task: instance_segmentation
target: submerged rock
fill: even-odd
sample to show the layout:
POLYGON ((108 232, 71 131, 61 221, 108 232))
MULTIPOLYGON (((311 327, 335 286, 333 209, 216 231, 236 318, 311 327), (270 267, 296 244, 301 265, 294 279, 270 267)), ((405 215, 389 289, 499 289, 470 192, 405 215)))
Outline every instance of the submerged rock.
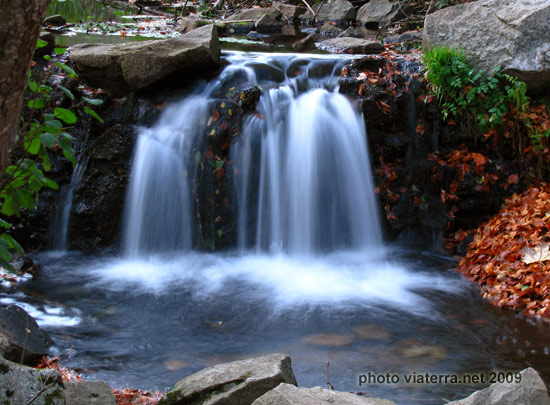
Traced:
POLYGON ((394 405, 394 402, 382 399, 364 397, 349 393, 329 390, 318 387, 310 388, 300 388, 293 385, 282 383, 256 400, 251 404, 256 405, 321 405, 325 404, 342 405, 394 405))
POLYGON ((75 64, 82 78, 94 86, 106 89, 118 95, 135 91, 149 87, 153 84, 176 74, 198 73, 206 69, 216 68, 220 62, 220 49, 217 28, 213 25, 208 25, 189 32, 179 37, 160 41, 148 41, 113 45, 101 44, 82 44, 74 46, 70 52, 70 58, 75 64))
POLYGON ((424 29, 424 48, 428 49, 437 46, 456 47, 464 50, 467 55, 477 68, 490 72, 499 65, 503 72, 515 76, 526 83, 532 93, 541 94, 550 91, 550 22, 550 2, 543 0, 520 1, 516 0, 481 0, 440 10, 426 17, 424 29))
POLYGON ((518 404, 527 405, 550 405, 550 400, 546 385, 534 368, 527 368, 520 373, 521 377, 521 382, 515 383, 495 383, 487 388, 475 392, 468 397, 461 400, 450 402, 446 405, 514 405, 518 404))
POLYGON ((64 386, 61 376, 58 371, 50 369, 45 369, 39 370, 23 366, 6 360, 0 355, 0 403, 17 405, 22 404, 45 405, 65 405, 64 386))
POLYGON ((12 361, 29 365, 34 365, 39 362, 42 357, 48 354, 49 347, 54 343, 45 331, 39 327, 35 320, 24 310, 16 305, 0 305, 0 354, 7 359, 12 361))
POLYGON ((175 386, 159 404, 202 404, 206 405, 221 404, 232 404, 247 405, 281 383, 296 384, 290 358, 284 354, 276 353, 264 356, 217 365, 204 369, 181 380, 175 386))

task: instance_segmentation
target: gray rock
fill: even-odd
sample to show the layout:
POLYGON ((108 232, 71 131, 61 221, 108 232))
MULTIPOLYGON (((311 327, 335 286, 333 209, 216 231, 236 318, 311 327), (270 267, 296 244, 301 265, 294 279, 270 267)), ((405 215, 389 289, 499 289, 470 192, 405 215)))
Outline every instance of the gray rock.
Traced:
POLYGON ((254 401, 251 405, 321 405, 325 404, 338 405, 395 405, 393 402, 386 400, 359 396, 351 393, 332 391, 318 387, 310 388, 299 388, 293 385, 283 383, 254 401))
POLYGON ((520 373, 522 378, 520 383, 495 383, 484 389, 475 392, 468 397, 464 399, 448 403, 448 405, 515 405, 519 404, 524 405, 550 405, 550 400, 546 385, 537 372, 531 368, 527 368, 520 373))
POLYGON ((334 38, 338 36, 343 33, 343 30, 336 26, 328 22, 327 22, 321 26, 319 30, 321 34, 325 36, 325 37, 334 38))
MULTIPOLYGON (((352 4, 346 0, 334 0, 325 2, 322 4, 317 4, 312 6, 313 10, 317 13, 316 20, 317 22, 322 23, 327 21, 336 22, 341 25, 345 25, 348 24, 355 19, 356 11, 352 4)), ((313 16, 309 10, 300 16, 300 19, 308 22, 312 20, 313 16)))
POLYGON ((284 354, 276 353, 259 357, 212 366, 189 376, 178 382, 174 387, 159 404, 170 405, 178 404, 203 405, 223 404, 228 405, 247 405, 281 383, 297 384, 292 370, 290 358, 284 354))
POLYGON ((178 32, 183 33, 185 33, 193 30, 194 29, 198 28, 198 21, 200 21, 200 19, 196 16, 186 16, 181 19, 180 25, 178 29, 178 32))
POLYGON ((290 4, 278 3, 273 3, 275 4, 277 9, 281 12, 284 17, 285 18, 291 22, 296 19, 301 15, 307 12, 307 8, 290 4))
POLYGON ((317 40, 318 36, 318 34, 310 34, 303 38, 297 41, 292 44, 292 49, 295 51, 301 52, 313 50, 315 49, 315 44, 317 40))
POLYGON ((178 73, 199 72, 204 69, 213 68, 219 65, 220 51, 217 29, 214 25, 208 25, 191 31, 179 37, 160 41, 153 40, 149 41, 119 44, 82 44, 72 47, 70 51, 70 58, 75 64, 82 78, 94 86, 106 89, 118 95, 124 94, 145 88, 171 75, 178 73))
POLYGON ((316 44, 317 47, 332 53, 364 54, 379 54, 384 51, 384 47, 378 42, 358 38, 346 37, 339 37, 337 38, 329 39, 316 44))
POLYGON ((0 356, 0 403, 8 405, 17 405, 26 404, 33 400, 32 405, 65 405, 64 386, 59 372, 49 369, 39 370, 20 365, 9 361, 0 356))
POLYGON ((61 15, 54 15, 44 19, 43 25, 48 26, 56 26, 56 27, 65 25, 67 22, 65 18, 61 15))
POLYGON ((546 0, 481 0, 474 2, 443 9, 428 15, 425 21, 423 47, 428 49, 434 46, 456 47, 463 49, 469 58, 476 67, 490 72, 497 66, 502 66, 502 72, 515 76, 526 83, 532 93, 544 93, 550 91, 550 19, 550 2, 546 0))
POLYGON ((53 343, 48 335, 25 310, 16 305, 0 305, 0 353, 4 358, 19 363, 22 359, 23 364, 34 365, 39 362, 42 357, 48 354, 49 348, 53 343))
POLYGON ((65 391, 66 405, 116 405, 116 399, 110 386, 105 381, 83 381, 81 382, 69 382, 65 383, 65 391))
POLYGON ((233 15, 225 20, 228 21, 239 21, 248 20, 257 21, 265 15, 268 15, 274 19, 280 19, 281 15, 280 11, 273 7, 267 8, 254 8, 246 9, 237 14, 233 15))
POLYGON ((359 30, 357 28, 353 27, 349 27, 338 36, 343 37, 348 37, 359 38, 363 38, 363 36, 359 30))
POLYGON ((405 17, 403 7, 407 7, 404 5, 400 6, 399 0, 371 0, 371 1, 363 5, 357 12, 356 20, 362 24, 377 23, 382 25, 396 21, 405 17))

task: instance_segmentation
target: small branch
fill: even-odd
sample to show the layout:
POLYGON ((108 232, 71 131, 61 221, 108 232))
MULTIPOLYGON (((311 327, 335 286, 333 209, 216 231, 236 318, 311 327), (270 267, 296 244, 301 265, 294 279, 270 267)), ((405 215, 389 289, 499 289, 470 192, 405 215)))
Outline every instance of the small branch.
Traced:
POLYGON ((312 21, 312 25, 316 20, 317 16, 325 2, 325 0, 323 0, 319 6, 316 13, 314 15, 312 21))
POLYGON ((42 388, 42 389, 38 391, 32 399, 28 401, 26 405, 30 405, 44 392, 53 386, 53 383, 50 383, 42 388))
POLYGON ((326 383, 327 387, 331 390, 334 391, 334 387, 329 381, 328 375, 328 371, 330 363, 327 360, 326 365, 325 373, 326 383))
MULTIPOLYGON (((314 18, 315 18, 316 14, 314 10, 312 8, 307 1, 308 0, 302 0, 302 1, 306 6, 309 10, 314 18)), ((313 20, 312 21, 313 23, 313 20)))

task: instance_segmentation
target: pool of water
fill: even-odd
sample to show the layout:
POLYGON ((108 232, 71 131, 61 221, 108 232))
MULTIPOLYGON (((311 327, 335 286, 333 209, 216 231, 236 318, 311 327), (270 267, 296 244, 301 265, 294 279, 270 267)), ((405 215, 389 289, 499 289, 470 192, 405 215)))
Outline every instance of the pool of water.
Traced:
POLYGON ((274 352, 284 352, 290 356, 299 386, 325 386, 328 361, 328 379, 336 390, 358 392, 389 399, 401 404, 434 404, 460 398, 484 386, 443 384, 413 385, 404 383, 403 376, 415 373, 436 373, 457 374, 499 371, 518 371, 528 366, 536 368, 548 382, 550 378, 550 344, 548 325, 526 320, 491 306, 479 298, 478 290, 454 271, 452 259, 427 252, 407 251, 397 246, 374 252, 343 252, 313 257, 295 257, 249 253, 193 254, 135 259, 52 252, 39 254, 34 259, 42 265, 42 278, 21 284, 23 293, 16 299, 30 306, 38 320, 53 337, 63 365, 75 369, 87 378, 107 380, 114 387, 132 386, 147 389, 167 389, 187 375, 214 364, 274 352), (369 373, 401 375, 400 384, 374 384, 359 386, 359 375, 369 373))

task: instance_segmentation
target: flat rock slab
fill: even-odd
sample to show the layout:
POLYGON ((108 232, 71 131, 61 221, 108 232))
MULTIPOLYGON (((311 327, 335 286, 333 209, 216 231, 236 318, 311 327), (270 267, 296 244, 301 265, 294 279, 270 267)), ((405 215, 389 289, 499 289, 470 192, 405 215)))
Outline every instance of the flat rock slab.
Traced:
POLYGON ((206 368, 179 381, 159 404, 170 405, 180 404, 197 405, 201 404, 206 405, 220 404, 227 405, 247 405, 281 383, 296 384, 290 358, 284 354, 277 353, 268 355, 234 362, 221 364, 206 368))
POLYGON ((316 44, 317 47, 332 53, 362 54, 380 54, 385 50, 384 46, 378 42, 359 38, 347 37, 339 37, 337 38, 329 39, 316 44))
POLYGON ((23 364, 30 365, 34 365, 38 363, 42 357, 48 354, 49 348, 54 343, 46 332, 38 326, 36 322, 27 312, 17 305, 0 305, 0 355, 9 360, 19 363, 23 358, 23 364))
POLYGON ((351 393, 332 391, 318 387, 310 388, 300 388, 293 385, 283 383, 254 401, 251 405, 325 405, 395 405, 394 402, 388 400, 359 396, 351 393))
POLYGON ((64 387, 61 376, 56 370, 47 369, 39 370, 17 364, 6 360, 0 356, 0 403, 5 404, 22 405, 32 403, 32 405, 65 405, 64 387))
POLYGON ((423 45, 425 49, 437 46, 455 47, 462 49, 477 68, 492 72, 495 67, 501 66, 503 72, 517 77, 526 83, 532 93, 544 94, 550 91, 550 18, 550 0, 482 0, 446 8, 428 15, 425 20, 423 45))
POLYGON ((81 405, 85 404, 90 405, 117 405, 116 399, 109 384, 103 381, 83 381, 81 382, 65 382, 65 391, 66 405, 81 405))
POLYGON ((70 58, 75 64, 82 78, 92 85, 108 90, 117 95, 122 95, 145 88, 170 76, 179 72, 185 74, 219 66, 221 49, 219 45, 217 28, 213 25, 208 25, 193 30, 179 37, 165 40, 155 40, 112 45, 113 44, 81 44, 70 48, 70 58))
POLYGON ((537 372, 532 368, 527 368, 520 373, 521 377, 521 382, 517 383, 497 383, 493 384, 487 388, 475 392, 468 397, 464 399, 448 403, 447 405, 515 405, 519 404, 526 405, 550 405, 550 400, 546 385, 537 372))

